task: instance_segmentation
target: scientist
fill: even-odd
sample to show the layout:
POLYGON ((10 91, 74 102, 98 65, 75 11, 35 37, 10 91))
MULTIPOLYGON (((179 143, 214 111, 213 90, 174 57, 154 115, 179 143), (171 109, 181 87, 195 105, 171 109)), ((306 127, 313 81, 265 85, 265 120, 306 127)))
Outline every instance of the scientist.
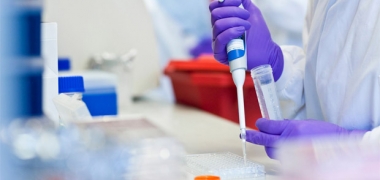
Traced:
POLYGON ((288 46, 280 46, 273 42, 270 33, 259 9, 249 0, 226 0, 222 3, 216 1, 210 2, 210 7, 213 29, 213 47, 214 57, 222 63, 227 64, 226 44, 231 40, 237 38, 246 32, 248 67, 250 69, 263 64, 268 64, 272 66, 278 94, 283 115, 287 120, 274 121, 265 119, 259 119, 256 124, 260 131, 247 131, 247 141, 264 146, 268 156, 274 158, 277 144, 281 141, 296 138, 314 137, 324 135, 348 136, 380 144, 380 128, 375 128, 380 125, 380 87, 379 83, 380 67, 380 1, 376 0, 310 0, 303 34, 304 40, 304 47, 288 46), (237 7, 242 4, 244 9, 237 7))

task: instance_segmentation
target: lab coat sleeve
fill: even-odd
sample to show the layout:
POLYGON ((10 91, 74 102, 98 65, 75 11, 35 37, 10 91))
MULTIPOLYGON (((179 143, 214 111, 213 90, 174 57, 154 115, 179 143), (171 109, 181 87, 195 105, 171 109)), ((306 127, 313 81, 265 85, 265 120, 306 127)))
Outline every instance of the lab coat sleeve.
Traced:
POLYGON ((305 97, 304 88, 305 67, 306 59, 305 53, 304 49, 307 49, 311 24, 314 15, 315 7, 315 1, 310 0, 308 5, 308 9, 306 14, 304 27, 303 34, 303 40, 304 48, 299 47, 295 46, 281 46, 283 54, 284 60, 284 69, 282 75, 276 83, 277 93, 280 103, 282 114, 284 119, 306 119, 305 97))
POLYGON ((367 143, 371 143, 371 144, 375 143, 376 145, 380 145, 380 127, 378 127, 374 129, 373 130, 366 133, 365 134, 363 138, 363 142, 367 143))
POLYGON ((304 89, 304 81, 305 59, 305 55, 303 49, 299 47, 293 46, 282 46, 281 48, 283 52, 284 60, 284 69, 282 75, 276 83, 277 93, 280 103, 282 114, 284 119, 302 119, 306 118, 305 110, 304 89))

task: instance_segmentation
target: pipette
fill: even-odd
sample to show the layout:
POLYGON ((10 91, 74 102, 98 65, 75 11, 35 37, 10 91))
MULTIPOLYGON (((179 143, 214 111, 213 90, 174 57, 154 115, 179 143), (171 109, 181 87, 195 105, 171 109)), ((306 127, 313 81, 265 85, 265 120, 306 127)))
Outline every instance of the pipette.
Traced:
MULTIPOLYGON (((238 109, 240 129, 241 133, 242 145, 244 160, 246 160, 246 132, 245 115, 244 104, 243 87, 245 79, 247 67, 247 60, 246 51, 245 34, 242 37, 232 40, 228 43, 227 48, 227 52, 230 69, 230 71, 232 74, 233 80, 237 89, 238 103, 238 109)), ((223 0, 219 0, 219 4, 225 1, 223 0)))
POLYGON ((245 79, 247 66, 247 62, 245 50, 245 45, 244 40, 245 36, 243 36, 242 39, 235 39, 231 40, 227 46, 228 57, 230 69, 230 71, 232 74, 233 80, 237 89, 238 105, 239 122, 240 126, 241 136, 243 148, 243 155, 245 159, 246 157, 245 143, 246 141, 246 134, 245 115, 244 104, 243 87, 245 79))

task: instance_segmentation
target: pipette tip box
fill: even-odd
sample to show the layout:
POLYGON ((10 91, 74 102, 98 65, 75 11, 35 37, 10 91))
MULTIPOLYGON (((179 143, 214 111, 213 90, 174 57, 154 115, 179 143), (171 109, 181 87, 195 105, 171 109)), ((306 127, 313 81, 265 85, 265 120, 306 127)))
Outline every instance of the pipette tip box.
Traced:
POLYGON ((187 172, 194 176, 205 175, 212 175, 219 176, 223 180, 240 180, 251 179, 258 180, 265 179, 265 166, 261 165, 248 160, 245 163, 243 157, 237 155, 229 152, 224 152, 222 153, 215 153, 203 154, 187 155, 185 158, 187 169, 186 167, 187 172))

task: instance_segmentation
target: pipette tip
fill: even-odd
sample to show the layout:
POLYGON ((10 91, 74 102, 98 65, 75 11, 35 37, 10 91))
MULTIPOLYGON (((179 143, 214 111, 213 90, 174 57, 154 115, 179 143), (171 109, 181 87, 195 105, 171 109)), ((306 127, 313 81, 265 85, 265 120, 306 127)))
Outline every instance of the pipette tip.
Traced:
POLYGON ((241 134, 241 139, 244 140, 246 140, 246 129, 244 128, 239 129, 241 130, 240 134, 241 132, 240 136, 241 134))

